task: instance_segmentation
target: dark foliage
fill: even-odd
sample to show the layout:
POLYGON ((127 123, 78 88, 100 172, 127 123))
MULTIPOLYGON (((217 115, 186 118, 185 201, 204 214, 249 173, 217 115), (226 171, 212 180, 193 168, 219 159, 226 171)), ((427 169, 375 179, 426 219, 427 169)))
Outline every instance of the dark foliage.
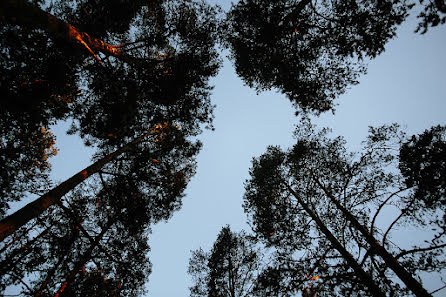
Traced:
POLYGON ((49 126, 62 119, 67 117, 72 102, 76 100, 79 93, 76 83, 77 77, 76 70, 73 66, 77 58, 75 53, 66 57, 67 48, 56 41, 51 41, 46 34, 35 30, 28 30, 15 26, 3 26, 0 30, 0 45, 1 49, 0 62, 0 95, 2 99, 0 103, 0 133, 1 149, 0 166, 1 170, 0 183, 0 218, 8 208, 8 202, 19 200, 28 192, 37 194, 49 188, 49 182, 47 176, 50 166, 47 159, 57 153, 54 146, 55 138, 49 130, 49 126))
POLYGON ((435 27, 441 24, 446 24, 446 2, 443 0, 432 0, 434 1, 419 0, 420 4, 423 5, 423 9, 417 17, 421 19, 416 31, 422 33, 420 34, 424 34, 428 31, 429 27, 435 27))
POLYGON ((360 63, 363 58, 373 58, 382 52, 387 41, 394 36, 396 26, 402 22, 407 14, 408 7, 401 1, 299 1, 283 0, 279 1, 243 0, 233 6, 228 14, 226 33, 226 39, 237 72, 249 87, 255 87, 258 91, 276 88, 287 96, 295 106, 304 111, 322 112, 333 108, 333 99, 344 92, 348 86, 357 83, 358 75, 366 70, 360 63))
MULTIPOLYGON (((408 150, 417 139, 423 139, 428 133, 415 137, 409 143, 396 125, 371 129, 369 138, 365 143, 363 151, 355 154, 347 152, 343 138, 329 139, 326 130, 317 133, 307 122, 296 129, 296 144, 286 152, 276 147, 270 147, 265 154, 253 160, 253 166, 250 171, 251 179, 247 181, 244 206, 254 230, 267 244, 288 251, 283 255, 296 255, 291 262, 297 267, 316 267, 317 274, 323 280, 318 290, 319 296, 362 296, 370 294, 334 247, 321 231, 320 223, 315 222, 304 208, 303 202, 310 208, 345 248, 385 291, 401 297, 408 294, 407 288, 402 288, 390 278, 394 275, 389 268, 389 263, 377 256, 375 248, 335 203, 335 198, 371 235, 376 237, 379 244, 391 253, 408 272, 414 275, 421 272, 440 273, 445 269, 444 252, 444 230, 434 234, 431 243, 421 243, 413 247, 400 247, 389 239, 396 226, 428 227, 438 231, 444 214, 444 208, 437 203, 427 215, 425 208, 417 203, 421 194, 417 187, 406 186, 401 175, 396 170, 400 144, 404 142, 401 151, 408 150), (383 209, 391 206, 401 209, 394 221, 382 230, 376 226, 383 209), (314 264, 319 255, 321 262, 314 264)), ((442 190, 436 182, 430 182, 426 187, 426 198, 431 194, 440 195, 442 190)), ((411 164, 421 164, 425 162, 421 154, 414 153, 410 159, 411 164)), ((434 137, 437 147, 444 145, 440 137, 434 137)), ((438 164, 444 164, 444 154, 438 156, 438 164)), ((430 133, 443 130, 436 127, 430 133)))
POLYGON ((261 269, 261 263, 263 255, 260 249, 256 244, 255 240, 244 232, 236 233, 232 232, 228 226, 222 228, 210 252, 206 252, 201 249, 192 252, 192 256, 190 259, 188 272, 193 277, 194 285, 190 288, 191 296, 195 297, 204 296, 229 296, 231 297, 252 296, 256 277, 261 269))

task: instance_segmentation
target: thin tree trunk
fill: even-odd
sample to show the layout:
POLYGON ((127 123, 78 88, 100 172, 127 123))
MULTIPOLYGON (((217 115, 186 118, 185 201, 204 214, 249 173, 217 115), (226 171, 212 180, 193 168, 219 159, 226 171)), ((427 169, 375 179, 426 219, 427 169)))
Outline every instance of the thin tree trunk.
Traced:
POLYGON ((43 237, 49 232, 51 228, 49 227, 48 227, 38 235, 24 245, 27 245, 20 248, 17 248, 4 260, 0 263, 0 274, 4 274, 10 269, 10 265, 16 263, 22 259, 23 257, 29 253, 29 248, 38 240, 43 237), (23 254, 22 255, 19 259, 15 260, 14 260, 19 254, 23 254))
POLYGON ((331 232, 314 212, 310 208, 307 203, 303 200, 297 194, 289 185, 285 183, 286 186, 290 193, 296 198, 298 202, 310 216, 314 220, 321 231, 327 238, 332 244, 335 249, 339 252, 349 265, 355 272, 362 281, 368 288, 373 296, 377 296, 384 297, 386 296, 381 290, 378 286, 373 280, 371 276, 363 270, 361 266, 357 263, 353 256, 346 250, 331 232))
POLYGON ((104 157, 71 177, 34 201, 28 204, 19 210, 0 221, 0 242, 13 233, 19 228, 31 220, 39 216, 49 207, 59 202, 64 195, 73 189, 87 178, 96 173, 106 164, 113 160, 139 143, 146 137, 152 134, 151 132, 141 136, 129 143, 112 153, 104 157))
POLYGON ((128 63, 134 63, 139 60, 129 55, 124 51, 101 40, 92 37, 85 32, 81 32, 75 27, 44 11, 37 6, 25 0, 2 0, 0 3, 0 17, 10 23, 28 27, 29 28, 37 28, 42 29, 59 37, 68 41, 76 43, 88 49, 93 54, 95 58, 99 60, 93 51, 99 51, 108 56, 112 56, 128 63))
POLYGON ((362 225, 351 212, 346 209, 325 187, 317 178, 313 178, 321 189, 322 189, 327 196, 336 206, 343 214, 348 221, 364 236, 366 240, 370 245, 373 250, 383 259, 390 269, 392 269, 395 273, 407 287, 409 289, 418 297, 432 297, 415 278, 402 266, 400 264, 376 239, 375 237, 368 232, 367 228, 362 225))
POLYGON ((95 247, 97 246, 104 235, 110 228, 113 224, 111 220, 102 230, 100 234, 96 237, 94 241, 87 250, 80 258, 80 259, 75 265, 73 269, 68 275, 66 279, 62 284, 54 296, 55 297, 63 296, 63 293, 66 288, 72 283, 78 273, 91 257, 91 255, 95 247))

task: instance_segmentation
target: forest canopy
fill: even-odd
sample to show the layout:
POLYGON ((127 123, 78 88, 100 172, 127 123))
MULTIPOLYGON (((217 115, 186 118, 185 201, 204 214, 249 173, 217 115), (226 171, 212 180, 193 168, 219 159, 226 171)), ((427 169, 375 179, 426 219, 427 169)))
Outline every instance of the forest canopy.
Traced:
POLYGON ((203 0, 54 0, 4 0, 0 7, 0 293, 17 287, 21 296, 142 296, 152 268, 149 257, 151 228, 160 221, 167 221, 181 208, 186 189, 197 168, 197 157, 203 145, 197 137, 206 129, 213 130, 214 109, 211 79, 217 75, 223 60, 222 53, 228 52, 237 74, 245 84, 258 92, 273 89, 283 94, 305 118, 295 131, 296 144, 287 150, 271 145, 262 156, 253 159, 243 205, 253 232, 233 232, 228 225, 223 227, 210 251, 196 250, 191 258, 189 272, 194 278, 191 296, 332 296, 432 296, 423 286, 423 275, 444 274, 445 216, 445 126, 435 126, 420 134, 407 137, 397 124, 372 128, 361 151, 350 153, 342 137, 330 138, 327 129, 317 131, 306 116, 335 110, 336 100, 366 72, 368 63, 385 51, 386 45, 409 15, 418 13, 418 26, 413 30, 423 35, 446 21, 445 1, 384 0, 380 1, 239 0, 226 11, 203 0), (50 178, 51 162, 60 149, 51 127, 67 121, 72 124, 67 134, 76 135, 94 151, 90 164, 64 181, 56 183, 50 178), (399 245, 391 239, 396 228, 431 228, 431 238, 412 247, 399 245), (381 213, 389 207, 398 212, 395 218, 384 230, 378 223, 381 213), (9 208, 18 202, 23 206, 9 208))

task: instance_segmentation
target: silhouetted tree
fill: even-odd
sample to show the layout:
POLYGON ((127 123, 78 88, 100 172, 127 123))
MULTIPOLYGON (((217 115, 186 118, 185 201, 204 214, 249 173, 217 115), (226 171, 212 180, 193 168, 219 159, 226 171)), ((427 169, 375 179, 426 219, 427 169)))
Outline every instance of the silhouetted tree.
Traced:
POLYGON ((219 66, 218 56, 214 47, 216 36, 216 10, 202 2, 188 1, 134 1, 130 4, 125 1, 85 1, 77 3, 66 1, 56 2, 45 9, 23 0, 11 0, 0 3, 0 14, 6 25, 3 29, 6 59, 0 61, 5 65, 1 90, 7 99, 2 107, 2 142, 5 152, 2 162, 5 166, 2 191, 15 197, 2 196, 2 209, 6 208, 7 202, 21 198, 26 190, 47 183, 45 190, 49 188, 47 179, 39 179, 40 173, 33 166, 42 159, 42 155, 49 157, 53 151, 43 145, 27 150, 30 146, 23 138, 37 144, 46 142, 40 139, 32 139, 42 127, 48 131, 48 126, 68 117, 74 120, 71 132, 79 132, 87 144, 95 144, 102 150, 118 149, 145 133, 155 125, 167 121, 175 124, 188 136, 199 135, 202 124, 211 126, 213 109, 209 97, 211 88, 208 84, 209 77, 215 75, 219 66), (100 36, 118 45, 114 46, 92 36, 100 36), (87 32, 82 31, 66 21, 72 21, 87 32), (92 56, 101 62, 89 62, 92 56), (24 168, 30 168, 27 174, 21 173, 24 168), (106 26, 96 26, 99 21, 106 26))
POLYGON ((361 280, 356 277, 354 273, 348 271, 348 265, 338 260, 343 258, 337 256, 334 249, 328 246, 320 245, 317 252, 312 253, 308 250, 306 255, 302 255, 297 259, 293 259, 292 254, 284 250, 268 248, 260 244, 256 238, 243 232, 237 233, 232 232, 228 227, 224 227, 219 234, 210 252, 206 252, 201 249, 193 251, 189 266, 189 274, 193 277, 194 286, 190 288, 191 296, 296 296, 299 292, 306 296, 324 296, 328 291, 328 296, 333 296, 334 288, 326 289, 332 286, 347 296, 361 296, 368 295, 361 280), (321 275, 322 275, 325 289, 319 290, 321 275))
POLYGON ((147 258, 148 247, 147 242, 150 225, 162 220, 167 220, 181 205, 181 199, 189 178, 194 174, 194 158, 200 147, 200 143, 192 143, 183 138, 178 130, 174 129, 177 133, 171 132, 158 135, 157 141, 137 143, 132 149, 101 168, 100 172, 85 184, 81 185, 32 222, 38 222, 35 228, 31 222, 16 232, 14 236, 22 235, 17 241, 11 240, 12 245, 4 245, 2 267, 5 277, 1 282, 7 285, 21 283, 24 288, 23 295, 44 296, 58 294, 62 296, 85 296, 85 294, 112 295, 119 291, 120 296, 137 296, 142 294, 150 269, 150 264, 147 258), (35 276, 30 283, 27 278, 30 275, 35 276), (30 246, 22 249, 22 242, 30 246))
POLYGON ((262 268, 263 255, 255 240, 246 235, 243 231, 239 233, 235 233, 231 231, 229 226, 225 226, 220 232, 210 252, 206 252, 201 249, 192 252, 192 256, 190 259, 188 272, 192 277, 194 282, 194 286, 190 287, 191 296, 195 297, 204 296, 227 296, 231 297, 252 296, 256 278, 262 268))
POLYGON ((394 36, 396 28, 405 18, 408 7, 399 1, 313 1, 309 0, 297 1, 280 1, 244 0, 233 5, 227 16, 226 40, 237 72, 248 86, 255 88, 259 91, 276 88, 287 96, 295 106, 304 111, 322 112, 333 108, 333 99, 344 92, 349 85, 356 84, 358 76, 366 70, 361 62, 364 58, 373 58, 382 52, 387 41, 394 36))
MULTIPOLYGON (((435 237, 435 242, 426 247, 416 246, 409 252, 387 241, 389 233, 397 223, 418 224, 423 210, 416 206, 412 190, 405 185, 400 174, 396 171, 399 147, 405 139, 396 126, 383 127, 372 130, 361 154, 347 153, 343 138, 330 139, 326 137, 326 130, 317 133, 307 122, 296 130, 296 145, 285 153, 276 147, 270 147, 266 153, 253 161, 253 166, 250 172, 252 178, 247 182, 244 207, 256 232, 271 244, 285 246, 293 250, 317 250, 321 239, 332 249, 336 249, 350 267, 357 273, 358 269, 354 269, 355 262, 372 276, 377 283, 395 294, 405 294, 389 278, 390 269, 400 278, 411 292, 418 296, 430 296, 415 277, 419 271, 440 272, 445 268, 441 255, 444 251, 444 237, 442 233, 435 237), (376 225, 377 216, 389 204, 400 207, 401 213, 385 232, 380 232, 376 225), (354 262, 345 257, 338 244, 356 258, 354 262), (427 265, 425 257, 429 258, 432 265, 427 265), (376 233, 382 235, 382 240, 378 240, 376 233), (330 232, 338 242, 331 239, 330 232), (400 220, 403 216, 407 220, 400 220)), ((432 218, 423 222, 435 227, 436 220, 432 218)), ((437 206, 436 215, 443 210, 437 206)), ((414 163, 422 160, 411 159, 414 163)))
POLYGON ((49 42, 47 36, 41 32, 30 31, 16 26, 4 25, 0 28, 0 45, 1 49, 0 62, 0 95, 2 99, 0 103, 0 129, 1 151, 0 166, 1 170, 0 181, 0 217, 7 210, 9 202, 18 200, 28 193, 39 194, 48 189, 50 183, 47 177, 50 165, 47 159, 57 152, 54 146, 55 139, 48 127, 58 120, 65 119, 70 111, 70 103, 76 100, 79 90, 76 85, 76 71, 73 65, 77 55, 65 57, 66 52, 59 42, 49 42))

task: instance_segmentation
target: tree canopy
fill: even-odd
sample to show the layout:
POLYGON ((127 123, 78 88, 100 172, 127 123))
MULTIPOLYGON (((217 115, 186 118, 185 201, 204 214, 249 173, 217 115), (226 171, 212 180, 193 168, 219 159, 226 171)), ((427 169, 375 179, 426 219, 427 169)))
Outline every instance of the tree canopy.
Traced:
MULTIPOLYGON (((358 81, 358 76, 366 72, 366 62, 380 54, 415 4, 405 0, 361 1, 342 1, 283 0, 277 1, 241 0, 232 6, 224 21, 219 8, 200 0, 63 0, 51 1, 5 0, 0 3, 0 165, 0 291, 17 284, 25 296, 140 296, 151 270, 148 241, 151 225, 170 218, 181 206, 187 184, 194 174, 201 143, 195 138, 204 128, 212 128, 213 114, 210 78, 216 75, 221 63, 217 47, 219 41, 229 50, 237 72, 247 85, 259 91, 276 88, 287 96, 299 111, 319 113, 334 109, 333 100, 358 81), (69 134, 77 133, 87 145, 96 147, 92 164, 58 185, 53 185, 48 176, 51 165, 48 159, 57 154, 56 140, 50 128, 64 119, 72 122, 69 134), (10 203, 28 196, 37 197, 34 201, 4 218, 10 203)), ((188 271, 194 278, 191 296, 290 296, 299 292, 306 296, 430 296, 421 284, 420 273, 444 273, 446 169, 445 127, 438 126, 409 138, 395 125, 372 128, 361 152, 349 153, 342 138, 329 138, 327 129, 317 132, 309 123, 302 123, 296 131, 296 145, 287 151, 270 146, 265 154, 254 160, 244 198, 244 207, 256 236, 223 228, 210 252, 194 251, 188 271), (391 241, 395 227, 404 225, 434 231, 430 241, 408 248, 391 241), (379 225, 379 218, 390 205, 401 211, 388 226, 379 225)), ((420 24, 416 30, 423 34, 430 28, 446 22, 444 1, 421 1, 420 24)))
MULTIPOLYGON (((333 99, 345 92, 348 87, 358 83, 358 77, 366 71, 366 62, 383 52, 388 41, 395 36, 396 29, 406 18, 410 10, 415 4, 411 1, 400 0, 372 1, 340 1, 284 0, 276 1, 254 0, 242 0, 233 4, 227 15, 225 34, 225 43, 230 50, 232 59, 237 73, 249 87, 253 87, 258 91, 276 89, 285 95, 296 107, 298 111, 318 113, 334 109, 333 99)), ((420 23, 418 30, 425 32, 427 28, 445 22, 445 1, 419 1, 423 10, 420 14, 420 23)))
MULTIPOLYGON (((440 273, 445 269, 444 254, 445 240, 442 228, 443 206, 436 204, 427 217, 425 208, 419 205, 420 187, 406 182, 402 174, 397 171, 399 160, 404 162, 405 150, 412 151, 411 164, 424 164, 424 159, 413 157, 415 149, 408 149, 415 140, 429 134, 435 134, 444 129, 437 127, 409 140, 400 131, 396 125, 372 128, 362 152, 350 153, 345 148, 345 141, 340 137, 332 139, 327 137, 327 130, 317 131, 307 123, 296 129, 296 144, 285 152, 277 147, 270 147, 265 154, 253 160, 253 166, 250 171, 251 179, 247 181, 244 207, 254 231, 269 245, 310 254, 308 261, 314 261, 315 255, 327 254, 334 258, 324 272, 319 271, 319 275, 327 274, 328 279, 321 284, 319 291, 327 290, 325 294, 343 295, 345 282, 335 284, 329 270, 340 265, 346 268, 346 275, 354 268, 324 229, 328 229, 341 244, 384 291, 403 296, 409 291, 418 296, 430 296, 421 286, 413 286, 420 278, 416 275, 421 272, 440 273), (391 235, 397 225, 408 227, 433 228, 437 231, 427 243, 421 242, 412 248, 401 246, 390 240, 391 235), (390 205, 401 210, 393 222, 384 227, 376 225, 382 210, 390 205), (393 281, 394 272, 408 288, 401 287, 393 281), (402 154, 398 154, 400 145, 402 154)), ((441 185, 425 185, 430 191, 442 195, 441 185)), ((442 138, 431 138, 430 145, 441 146, 442 138)), ((423 158, 435 158, 437 151, 431 150, 423 158)), ((347 287, 351 294, 355 287, 349 279, 347 287)), ((443 154, 438 164, 444 162, 443 154)))

